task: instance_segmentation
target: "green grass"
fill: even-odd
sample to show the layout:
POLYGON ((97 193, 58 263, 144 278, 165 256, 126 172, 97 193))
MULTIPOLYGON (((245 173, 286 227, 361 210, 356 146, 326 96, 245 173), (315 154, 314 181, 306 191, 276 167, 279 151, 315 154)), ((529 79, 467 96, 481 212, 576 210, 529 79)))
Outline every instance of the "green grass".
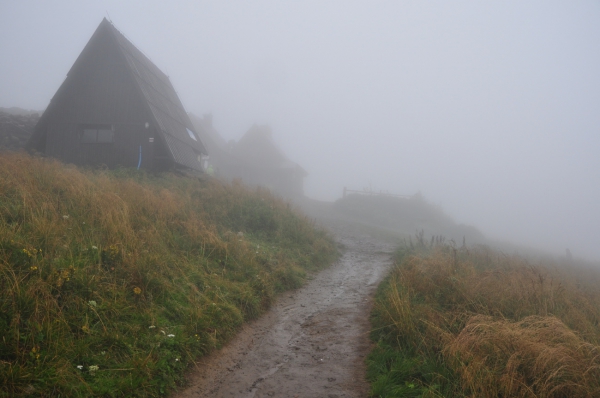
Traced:
POLYGON ((327 265, 338 255, 332 240, 307 219, 264 190, 249 191, 240 184, 226 185, 217 181, 170 175, 151 175, 133 170, 86 171, 54 161, 3 153, 0 157, 0 341, 0 396, 164 396, 183 380, 184 371, 199 357, 220 346, 234 335, 243 322, 257 317, 269 307, 278 292, 299 287, 309 273, 327 265))
POLYGON ((483 246, 474 248, 457 248, 441 241, 426 243, 422 236, 417 236, 412 248, 399 249, 395 257, 396 266, 378 289, 372 317, 372 338, 376 344, 367 361, 373 397, 581 397, 600 397, 600 270, 587 264, 561 263, 547 259, 536 263, 517 256, 509 256, 483 246))

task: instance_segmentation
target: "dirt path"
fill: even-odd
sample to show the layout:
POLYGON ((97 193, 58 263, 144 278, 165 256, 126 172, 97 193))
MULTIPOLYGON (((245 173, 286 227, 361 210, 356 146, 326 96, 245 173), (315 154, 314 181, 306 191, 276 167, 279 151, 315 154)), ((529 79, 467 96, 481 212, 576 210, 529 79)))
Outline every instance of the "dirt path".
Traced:
POLYGON ((340 261, 317 275, 305 287, 282 296, 271 310, 258 320, 246 325, 239 335, 225 347, 200 361, 196 370, 190 376, 190 383, 188 388, 175 394, 174 398, 209 397, 365 397, 368 393, 368 385, 366 381, 364 360, 369 351, 369 315, 374 291, 389 265, 392 245, 364 234, 337 226, 333 231, 338 241, 344 245, 343 255, 340 261))

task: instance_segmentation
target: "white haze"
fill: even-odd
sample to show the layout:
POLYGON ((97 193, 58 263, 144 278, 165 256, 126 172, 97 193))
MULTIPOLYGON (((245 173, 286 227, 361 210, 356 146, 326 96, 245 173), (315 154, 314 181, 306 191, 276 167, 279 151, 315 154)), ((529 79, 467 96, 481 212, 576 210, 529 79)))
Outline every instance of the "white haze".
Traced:
POLYGON ((216 127, 226 139, 239 139, 253 123, 269 123, 281 148, 310 173, 304 185, 307 196, 332 201, 340 197, 344 186, 358 190, 365 187, 402 194, 420 192, 459 222, 475 225, 488 236, 563 253, 567 247, 577 256, 600 260, 600 3, 596 1, 302 1, 0 1, 0 106, 44 109, 101 20, 105 16, 170 77, 187 110, 199 114, 213 112, 216 127))

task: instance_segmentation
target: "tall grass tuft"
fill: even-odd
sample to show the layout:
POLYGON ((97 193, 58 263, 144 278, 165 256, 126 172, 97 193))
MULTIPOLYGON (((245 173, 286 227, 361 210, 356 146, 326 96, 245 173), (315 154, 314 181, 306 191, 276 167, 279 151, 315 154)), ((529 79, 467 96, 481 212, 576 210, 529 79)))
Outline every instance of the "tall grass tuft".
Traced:
POLYGON ((550 260, 537 265, 517 256, 509 256, 483 246, 470 249, 442 244, 420 245, 420 249, 398 251, 394 270, 379 289, 377 302, 373 314, 374 338, 378 345, 369 358, 373 396, 391 396, 546 397, 599 397, 600 391, 600 270, 583 266, 559 264, 550 260), (389 376, 408 363, 414 365, 399 378, 389 376))
POLYGON ((199 356, 221 345, 235 333, 243 322, 256 317, 269 307, 278 292, 300 286, 308 272, 327 265, 337 254, 332 240, 307 219, 264 190, 249 191, 239 183, 228 185, 215 181, 166 174, 155 176, 133 170, 87 171, 51 160, 30 157, 22 154, 0 154, 0 372, 0 396, 162 396, 181 382, 184 370, 199 356))

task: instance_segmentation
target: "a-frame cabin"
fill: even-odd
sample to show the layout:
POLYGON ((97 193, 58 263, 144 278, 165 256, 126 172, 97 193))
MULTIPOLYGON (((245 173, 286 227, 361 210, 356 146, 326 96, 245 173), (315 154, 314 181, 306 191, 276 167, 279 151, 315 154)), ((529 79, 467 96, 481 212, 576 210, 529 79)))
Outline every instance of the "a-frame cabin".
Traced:
POLYGON ((110 168, 118 166, 143 168, 150 170, 166 170, 174 168, 184 168, 202 171, 202 156, 207 153, 179 99, 168 77, 114 27, 107 19, 104 18, 72 67, 36 126, 27 147, 66 162, 81 165, 105 165, 110 168))

